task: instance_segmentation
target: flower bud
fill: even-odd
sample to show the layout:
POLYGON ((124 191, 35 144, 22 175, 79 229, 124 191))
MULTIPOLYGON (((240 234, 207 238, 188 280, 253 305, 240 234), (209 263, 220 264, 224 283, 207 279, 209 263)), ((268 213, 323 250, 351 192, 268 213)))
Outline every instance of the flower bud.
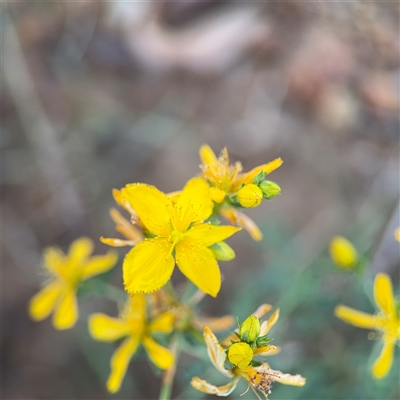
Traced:
POLYGON ((241 206, 247 208, 251 208, 259 206, 262 202, 263 194, 261 190, 257 185, 253 184, 247 184, 237 191, 237 196, 238 200, 241 206))
POLYGON ((220 261, 229 261, 235 258, 235 254, 234 250, 226 243, 224 242, 220 242, 210 247, 210 248, 215 258, 220 261))
POLYGON ((258 318, 254 315, 251 315, 240 325, 239 334, 242 340, 243 340, 250 343, 257 339, 260 333, 260 322, 258 318))
POLYGON ((242 342, 238 342, 231 345, 228 350, 228 358, 231 363, 236 366, 240 368, 245 368, 249 365, 252 360, 253 356, 253 351, 251 347, 246 343, 242 342))
POLYGON ((341 236, 336 236, 331 240, 329 249, 331 258, 335 264, 339 267, 350 269, 355 266, 358 260, 358 254, 356 250, 352 244, 345 238, 341 236))
POLYGON ((268 180, 264 180, 266 181, 261 182, 259 186, 265 199, 271 199, 275 197, 276 195, 280 194, 281 190, 280 186, 276 183, 268 180))

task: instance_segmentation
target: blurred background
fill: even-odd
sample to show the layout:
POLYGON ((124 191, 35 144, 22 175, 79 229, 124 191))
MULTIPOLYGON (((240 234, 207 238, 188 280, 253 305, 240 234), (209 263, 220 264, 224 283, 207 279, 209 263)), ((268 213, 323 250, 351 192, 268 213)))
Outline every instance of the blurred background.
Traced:
MULTIPOLYGON (((243 231, 228 240, 238 255, 234 261, 220 264, 225 279, 218 299, 206 298, 203 312, 214 317, 230 312, 243 320, 263 301, 281 307, 281 320, 271 333, 275 344, 284 346, 281 354, 268 359, 273 368, 304 375, 308 381, 304 389, 275 385, 270 399, 399 399, 399 348, 390 374, 383 381, 372 381, 369 370, 380 349, 379 342, 368 340, 368 331, 352 327, 333 317, 333 308, 340 303, 371 313, 371 279, 379 270, 389 273, 397 287, 399 275, 399 248, 392 235, 399 224, 399 2, 245 2, 190 0, 182 2, 23 2, 2 4, 2 248, 2 395, 4 399, 157 399, 160 381, 140 353, 132 364, 120 393, 111 397, 104 388, 113 346, 92 341, 87 334, 86 317, 96 310, 116 314, 116 302, 93 298, 82 298, 79 323, 74 329, 57 333, 48 320, 36 324, 27 317, 27 304, 44 280, 40 259, 43 247, 55 244, 66 250, 74 239, 85 234, 95 240, 97 254, 109 249, 97 241, 100 236, 114 237, 114 227, 107 210, 115 205, 110 191, 132 182, 148 182, 167 192, 180 189, 188 179, 199 172, 198 148, 207 142, 217 154, 227 145, 232 161, 241 160, 245 171, 280 156, 285 164, 269 177, 282 186, 282 195, 247 213, 260 225, 265 238, 257 244, 243 231), (327 253, 329 241, 336 234, 345 235, 370 261, 364 281, 334 267, 327 253)), ((206 359, 203 363, 185 354, 181 359, 173 394, 178 399, 206 398, 187 385, 195 374, 217 385, 226 382, 206 359)), ((122 288, 119 266, 106 279, 122 288)), ((243 385, 230 397, 238 399, 240 392, 243 385)), ((120 249, 120 264, 127 249, 120 249)), ((251 391, 243 398, 255 398, 251 391)), ((178 271, 173 278, 182 281, 178 271)))

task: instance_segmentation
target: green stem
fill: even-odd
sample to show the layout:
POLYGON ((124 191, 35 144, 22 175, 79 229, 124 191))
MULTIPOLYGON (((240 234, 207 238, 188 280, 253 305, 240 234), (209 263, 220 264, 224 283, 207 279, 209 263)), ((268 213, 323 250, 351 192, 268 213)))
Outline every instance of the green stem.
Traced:
POLYGON ((179 336, 175 336, 172 340, 171 351, 174 356, 174 362, 172 366, 165 372, 162 380, 159 398, 159 400, 171 400, 171 395, 173 383, 176 371, 177 361, 178 363, 179 353, 178 346, 179 336))

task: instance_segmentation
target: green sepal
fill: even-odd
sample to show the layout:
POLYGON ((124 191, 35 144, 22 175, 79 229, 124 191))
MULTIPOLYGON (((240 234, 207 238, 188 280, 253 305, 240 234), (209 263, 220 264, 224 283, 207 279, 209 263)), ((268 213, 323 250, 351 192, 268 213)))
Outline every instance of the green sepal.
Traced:
POLYGON ((264 335, 257 338, 256 342, 256 346, 258 347, 262 347, 267 345, 267 344, 271 342, 272 339, 269 338, 268 335, 264 335))
POLYGON ((264 171, 262 171, 254 177, 252 183, 256 185, 258 185, 262 182, 264 181, 266 174, 264 171))

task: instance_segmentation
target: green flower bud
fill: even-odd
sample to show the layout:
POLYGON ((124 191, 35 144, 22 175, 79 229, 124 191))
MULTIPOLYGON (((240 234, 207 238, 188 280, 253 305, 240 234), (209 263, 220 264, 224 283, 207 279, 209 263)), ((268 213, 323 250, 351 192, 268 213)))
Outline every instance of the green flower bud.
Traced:
POLYGON ((260 323, 259 319, 254 315, 251 315, 242 323, 240 327, 239 334, 242 340, 243 340, 250 343, 257 339, 259 335, 260 331, 260 323))
POLYGON ((261 182, 259 186, 265 199, 271 199, 275 197, 276 195, 280 194, 281 190, 280 186, 276 183, 268 180, 264 180, 266 181, 261 182))
POLYGON ((235 258, 235 254, 234 250, 226 243, 224 242, 220 242, 210 247, 210 248, 216 259, 220 261, 229 261, 235 258))

